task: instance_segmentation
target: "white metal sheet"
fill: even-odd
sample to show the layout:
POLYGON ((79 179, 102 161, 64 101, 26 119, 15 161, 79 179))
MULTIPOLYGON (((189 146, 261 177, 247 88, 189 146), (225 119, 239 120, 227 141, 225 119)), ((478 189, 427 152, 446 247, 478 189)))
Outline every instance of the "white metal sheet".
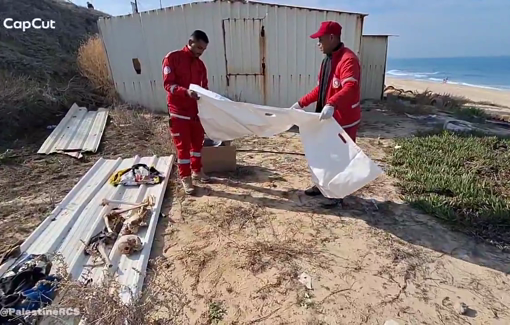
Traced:
POLYGON ((77 158, 81 158, 83 152, 96 152, 99 146, 106 124, 108 116, 108 110, 101 108, 96 111, 89 111, 84 107, 80 107, 75 103, 45 141, 37 153, 40 154, 63 153, 77 158))
MULTIPOLYGON (((213 91, 236 100, 279 107, 289 107, 316 86, 320 66, 323 56, 317 47, 317 41, 308 37, 317 31, 322 21, 329 20, 337 21, 343 26, 342 41, 359 56, 364 15, 360 14, 303 8, 272 4, 231 1, 216 1, 187 4, 125 16, 101 18, 98 22, 100 33, 106 48, 110 69, 116 88, 122 99, 130 103, 139 104, 156 111, 166 111, 166 93, 162 85, 162 59, 168 52, 180 49, 184 46, 193 30, 200 29, 206 32, 210 41, 207 49, 202 58, 207 66, 209 83, 209 88, 213 91), (264 26, 265 44, 264 50, 265 64, 265 73, 261 75, 235 75, 229 77, 229 83, 227 87, 227 76, 226 55, 239 60, 254 62, 260 54, 249 58, 247 54, 251 47, 239 42, 239 38, 251 34, 253 39, 259 32, 264 26), (227 32, 221 24, 228 19, 232 22, 237 19, 235 24, 229 23, 229 33, 236 41, 229 49, 224 41, 227 32), (141 73, 137 74, 132 63, 132 58, 137 58, 141 63, 141 73)), ((237 70, 238 60, 231 62, 237 70)))
POLYGON ((361 99, 374 99, 378 100, 382 98, 384 87, 386 68, 388 37, 387 35, 368 36, 364 35, 362 38, 361 61, 362 68, 361 85, 361 99))
MULTIPOLYGON (((148 227, 141 227, 138 234, 144 246, 142 251, 128 256, 118 254, 113 248, 109 255, 113 265, 111 270, 116 276, 119 282, 125 290, 122 294, 122 299, 127 303, 132 296, 138 295, 141 291, 145 272, 149 258, 153 240, 171 170, 175 159, 173 155, 168 157, 136 157, 129 159, 108 160, 100 158, 94 165, 51 213, 25 241, 20 247, 22 254, 18 260, 29 254, 49 254, 60 253, 63 257, 69 272, 73 279, 77 280, 89 278, 98 283, 103 277, 102 267, 96 268, 86 267, 87 264, 93 264, 93 258, 84 254, 85 245, 81 242, 86 242, 104 228, 103 216, 109 212, 115 205, 103 207, 101 203, 103 199, 121 200, 132 202, 139 202, 152 194, 155 198, 155 206, 149 222, 148 227), (144 185, 132 187, 114 186, 108 183, 109 176, 122 169, 128 168, 137 163, 143 163, 149 166, 153 166, 165 176, 164 182, 157 185, 144 185)), ((0 266, 0 274, 4 274, 17 260, 10 260, 0 266)))

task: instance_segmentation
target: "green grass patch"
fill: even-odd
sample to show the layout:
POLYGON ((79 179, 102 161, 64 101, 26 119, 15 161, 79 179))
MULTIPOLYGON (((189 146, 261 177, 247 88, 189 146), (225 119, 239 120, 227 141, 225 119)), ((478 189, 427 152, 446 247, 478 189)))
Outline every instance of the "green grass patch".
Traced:
POLYGON ((217 324, 221 321, 222 321, 227 312, 222 303, 220 302, 211 302, 209 306, 209 316, 208 323, 211 324, 217 324))
POLYGON ((510 140, 493 137, 455 134, 445 131, 438 134, 420 136, 396 140, 401 147, 393 152, 390 174, 398 179, 405 198, 411 205, 456 227, 497 244, 510 245, 510 140))
POLYGON ((460 119, 462 119, 468 121, 479 122, 483 122, 487 119, 489 119, 492 117, 490 115, 486 113, 483 109, 476 107, 452 107, 451 110, 454 116, 460 119))

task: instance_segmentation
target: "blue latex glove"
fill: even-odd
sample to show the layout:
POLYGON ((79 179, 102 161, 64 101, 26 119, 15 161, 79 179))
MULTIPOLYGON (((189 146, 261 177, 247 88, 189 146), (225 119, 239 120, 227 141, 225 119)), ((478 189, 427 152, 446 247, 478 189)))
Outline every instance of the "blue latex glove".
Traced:
POLYGON ((319 117, 320 120, 326 120, 332 118, 334 111, 334 107, 328 104, 329 105, 325 105, 319 117))

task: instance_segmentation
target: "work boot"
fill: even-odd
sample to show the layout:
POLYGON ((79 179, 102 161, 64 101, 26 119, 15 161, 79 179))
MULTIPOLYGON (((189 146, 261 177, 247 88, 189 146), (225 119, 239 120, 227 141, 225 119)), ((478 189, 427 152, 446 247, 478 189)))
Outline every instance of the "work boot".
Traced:
POLYGON ((187 195, 189 195, 193 194, 195 190, 192 182, 192 178, 189 176, 182 178, 181 180, 183 187, 184 190, 187 195))
POLYGON ((209 183, 210 181, 210 177, 208 176, 201 170, 200 172, 193 172, 192 177, 193 180, 198 181, 202 183, 209 183))
POLYGON ((304 191, 305 195, 310 196, 322 196, 322 194, 318 188, 317 186, 312 186, 304 191))

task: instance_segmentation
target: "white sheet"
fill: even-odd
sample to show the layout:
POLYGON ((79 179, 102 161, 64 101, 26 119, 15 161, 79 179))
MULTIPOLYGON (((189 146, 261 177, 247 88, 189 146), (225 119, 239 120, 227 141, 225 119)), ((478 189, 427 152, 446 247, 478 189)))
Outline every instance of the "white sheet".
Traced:
POLYGON ((200 94, 199 107, 199 116, 207 136, 212 140, 223 141, 228 141, 248 136, 256 135, 262 137, 270 137, 286 131, 294 125, 299 126, 301 139, 312 176, 312 180, 327 198, 342 198, 354 192, 368 184, 384 173, 350 138, 334 119, 319 121, 318 114, 284 108, 278 108, 246 103, 234 102, 222 96, 192 84, 190 88, 200 94))

